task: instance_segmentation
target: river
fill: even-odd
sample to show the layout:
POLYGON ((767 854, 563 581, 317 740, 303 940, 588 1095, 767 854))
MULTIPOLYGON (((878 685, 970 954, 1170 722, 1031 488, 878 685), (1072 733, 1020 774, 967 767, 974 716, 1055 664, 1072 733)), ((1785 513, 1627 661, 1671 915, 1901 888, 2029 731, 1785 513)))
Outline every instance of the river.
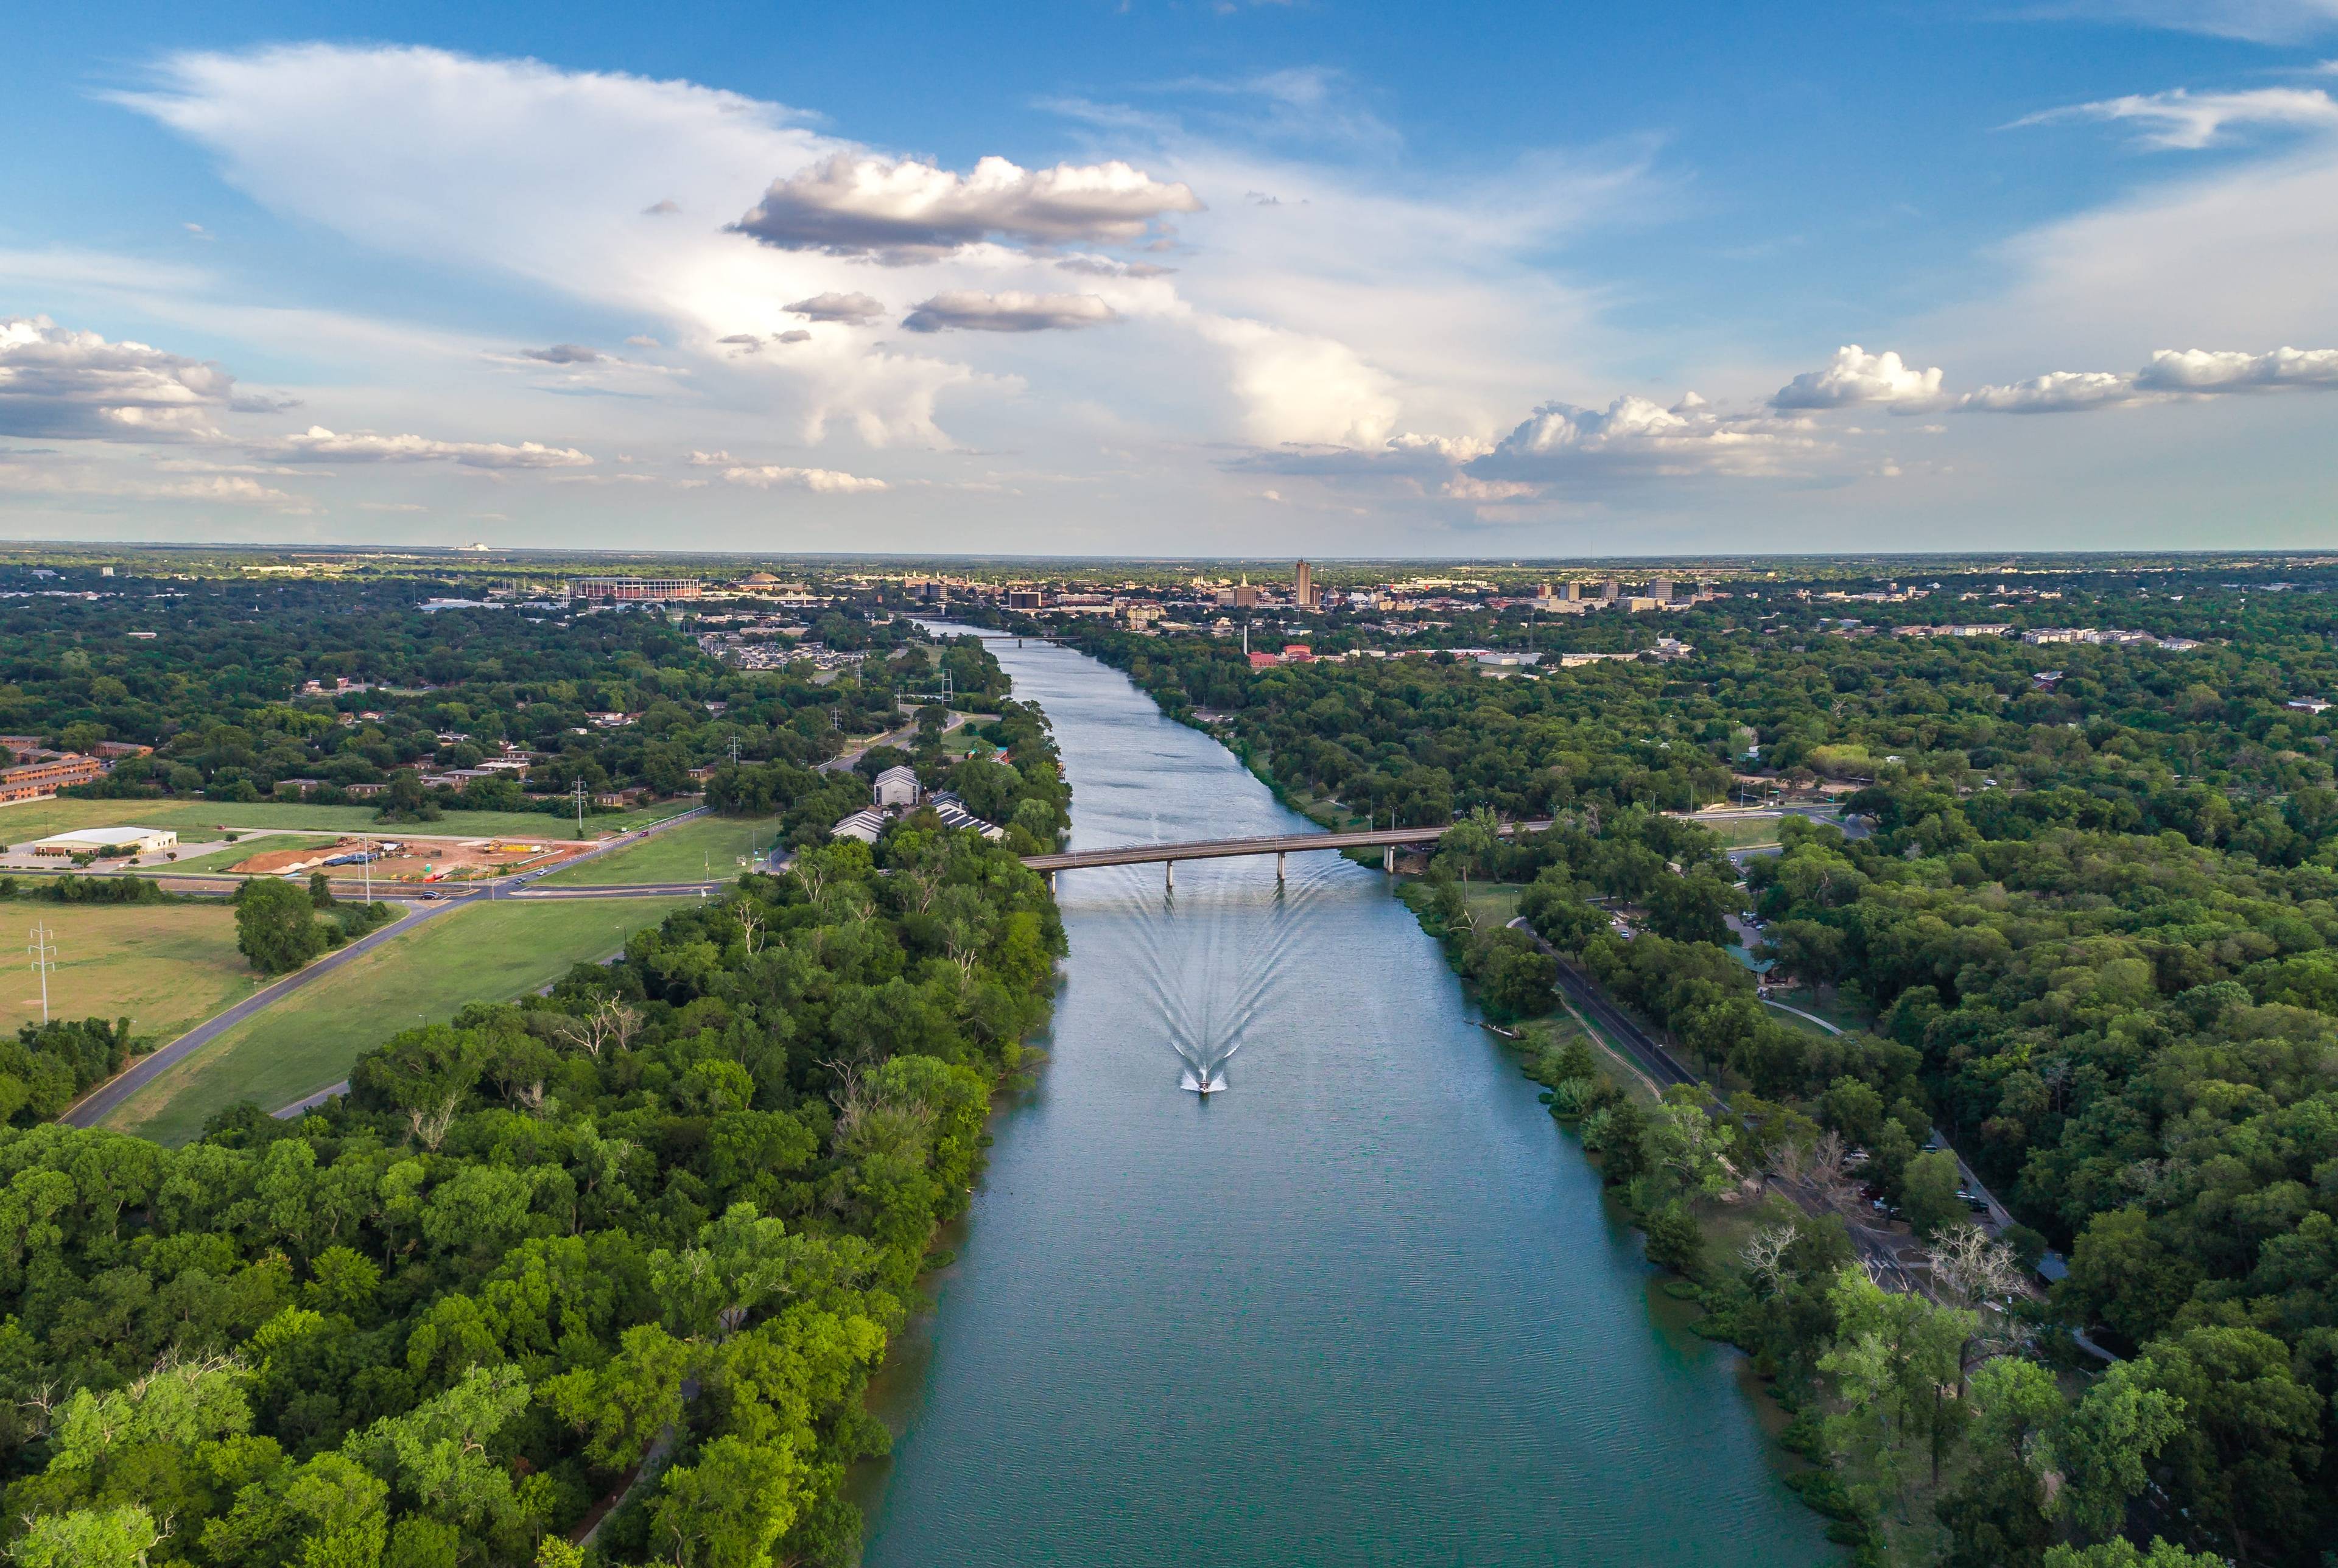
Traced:
MULTIPOLYGON (((870 1568, 1148 1568, 1156 1565, 1802 1565, 1840 1558, 1773 1471, 1734 1352, 1687 1333, 1602 1197, 1597 1176, 1470 1009, 1456 979, 1379 871, 1314 853, 1292 858, 1282 889, 1271 858, 1185 863, 1167 896, 1158 865, 1064 873, 1059 889, 1071 954, 1038 1087, 1007 1102, 952 1266, 931 1277, 937 1310, 906 1333, 877 1391, 878 1412, 899 1435, 892 1458, 861 1477, 870 1568), (1180 1082, 1226 1050, 1224 1091, 1204 1101, 1180 1082)), ((1218 743, 1167 720, 1122 675, 1067 649, 993 643, 1020 697, 1045 706, 1074 789, 1073 848, 1307 830, 1218 743)))

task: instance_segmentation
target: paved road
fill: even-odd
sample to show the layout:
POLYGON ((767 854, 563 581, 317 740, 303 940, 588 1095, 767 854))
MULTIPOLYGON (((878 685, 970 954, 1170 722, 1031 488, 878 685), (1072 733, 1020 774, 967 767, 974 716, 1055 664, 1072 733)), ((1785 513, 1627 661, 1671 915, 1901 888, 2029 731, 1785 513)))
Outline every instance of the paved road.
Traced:
POLYGON ((452 899, 415 908, 402 917, 273 983, 143 1058, 65 1111, 58 1121, 74 1127, 91 1128, 146 1084, 224 1033, 289 995, 349 964, 365 953, 465 904, 469 899, 452 899))
POLYGON ((1557 964, 1559 986, 1580 1011, 1586 1013, 1609 1035, 1623 1044, 1638 1066, 1661 1087, 1698 1083, 1698 1077, 1673 1057, 1633 1019, 1616 1005, 1595 982, 1574 967, 1571 962, 1535 932, 1522 915, 1508 923, 1511 927, 1526 932, 1557 964))

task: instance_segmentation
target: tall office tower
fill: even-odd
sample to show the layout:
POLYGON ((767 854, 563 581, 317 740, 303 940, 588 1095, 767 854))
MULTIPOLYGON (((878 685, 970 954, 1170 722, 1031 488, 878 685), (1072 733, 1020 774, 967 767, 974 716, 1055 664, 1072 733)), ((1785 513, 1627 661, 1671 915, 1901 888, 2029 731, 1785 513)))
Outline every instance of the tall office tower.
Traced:
POLYGON ((1669 603, 1673 597, 1674 584, 1670 579, 1655 579, 1650 584, 1649 596, 1660 603, 1669 603))
POLYGON ((1311 564, 1303 559, 1296 563, 1294 573, 1294 602, 1300 608, 1315 608, 1319 603, 1319 597, 1313 583, 1311 564))
POLYGON ((1563 585, 1562 597, 1568 602, 1579 602, 1585 597, 1585 586, 1580 581, 1568 581, 1563 585))
POLYGON ((1621 585, 1618 579, 1612 577, 1606 581, 1602 586, 1601 596, 1603 600, 1613 602, 1621 596, 1621 585))

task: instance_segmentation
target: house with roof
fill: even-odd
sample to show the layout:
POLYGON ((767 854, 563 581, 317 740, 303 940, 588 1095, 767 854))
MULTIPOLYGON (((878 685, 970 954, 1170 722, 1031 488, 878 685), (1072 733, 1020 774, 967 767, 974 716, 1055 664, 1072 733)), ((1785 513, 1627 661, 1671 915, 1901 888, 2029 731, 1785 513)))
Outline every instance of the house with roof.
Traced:
POLYGON ((874 801, 879 808, 915 806, 919 797, 920 787, 915 769, 904 765, 895 765, 878 773, 874 781, 874 801))

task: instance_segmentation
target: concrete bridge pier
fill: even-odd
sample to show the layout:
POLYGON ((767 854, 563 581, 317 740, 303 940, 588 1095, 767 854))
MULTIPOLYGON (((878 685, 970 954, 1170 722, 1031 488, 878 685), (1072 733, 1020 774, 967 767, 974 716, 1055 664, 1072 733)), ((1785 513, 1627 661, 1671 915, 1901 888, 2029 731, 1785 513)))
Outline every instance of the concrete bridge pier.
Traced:
POLYGON ((1164 890, 1173 894, 1174 887, 1174 860, 1164 860, 1164 890))
POLYGON ((1276 873, 1278 884, 1285 882, 1286 860, 1286 852, 1278 851, 1276 857, 1276 873))
POLYGON ((1047 874, 1047 881, 1051 897, 1058 892, 1058 872, 1051 871, 1047 874))
POLYGON ((1392 843, 1384 847, 1383 867, 1385 875, 1394 875, 1396 868, 1396 848, 1392 843))

